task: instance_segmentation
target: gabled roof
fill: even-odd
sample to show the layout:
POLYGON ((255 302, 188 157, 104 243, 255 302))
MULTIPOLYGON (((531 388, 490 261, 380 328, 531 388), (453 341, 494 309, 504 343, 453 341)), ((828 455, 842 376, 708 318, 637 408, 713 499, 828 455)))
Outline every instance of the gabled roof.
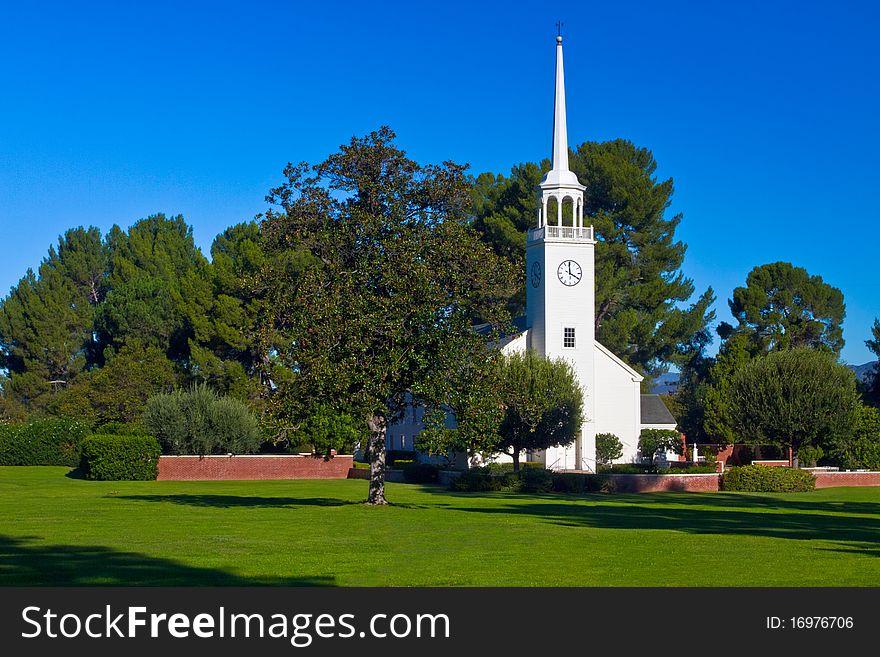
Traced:
POLYGON ((644 377, 635 370, 598 341, 594 341, 596 348, 611 359, 614 362, 626 371, 632 377, 634 381, 642 381, 644 377))
POLYGON ((641 418, 641 425, 676 425, 677 421, 665 404, 660 396, 656 394, 640 394, 641 418))

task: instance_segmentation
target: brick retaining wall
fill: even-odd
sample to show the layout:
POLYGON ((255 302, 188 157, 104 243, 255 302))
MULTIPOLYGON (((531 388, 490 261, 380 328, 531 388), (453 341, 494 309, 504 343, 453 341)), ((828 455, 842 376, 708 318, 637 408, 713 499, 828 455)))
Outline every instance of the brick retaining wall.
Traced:
POLYGON ((813 473, 816 477, 816 489, 833 487, 854 486, 880 486, 880 472, 827 472, 814 471, 813 473))
POLYGON ((345 479, 352 464, 353 456, 338 455, 326 460, 322 457, 295 455, 233 455, 229 456, 160 456, 158 466, 158 480, 266 480, 289 479, 345 479))
POLYGON ((711 492, 719 490, 719 474, 706 473, 708 474, 620 474, 606 475, 614 481, 616 492, 636 493, 641 492, 711 492))

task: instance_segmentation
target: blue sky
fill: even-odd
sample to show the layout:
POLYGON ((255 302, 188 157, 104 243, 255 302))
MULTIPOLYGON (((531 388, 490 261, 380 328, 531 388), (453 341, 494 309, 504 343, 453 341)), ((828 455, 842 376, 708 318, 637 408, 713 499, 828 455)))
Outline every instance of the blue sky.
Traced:
POLYGON ((726 301, 753 266, 779 260, 791 261, 843 290, 847 305, 843 359, 857 365, 873 357, 863 344, 880 309, 877 281, 880 118, 880 4, 872 2, 613 2, 556 2, 551 10, 533 2, 353 3, 252 2, 18 3, 5 7, 0 30, 0 286, 4 294, 70 225, 125 226, 153 212, 183 213, 206 253, 216 233, 265 209, 263 199, 288 161, 319 161, 349 139, 388 123, 398 134, 400 144, 415 160, 469 162, 474 171, 507 172, 513 164, 550 156, 555 21, 564 20, 569 143, 622 137, 653 150, 661 176, 675 179, 673 211, 685 214, 677 236, 689 245, 684 269, 700 291, 710 285, 716 290, 719 319, 729 319, 726 301))

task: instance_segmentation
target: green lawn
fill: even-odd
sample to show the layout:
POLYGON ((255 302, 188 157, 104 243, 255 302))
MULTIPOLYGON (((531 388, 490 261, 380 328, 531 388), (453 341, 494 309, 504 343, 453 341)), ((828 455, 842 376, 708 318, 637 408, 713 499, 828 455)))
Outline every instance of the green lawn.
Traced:
POLYGON ((374 509, 358 503, 366 496, 367 481, 179 482, 92 482, 70 478, 64 468, 0 467, 0 585, 366 585, 730 586, 880 585, 880 488, 833 489, 801 494, 666 494, 565 496, 555 495, 457 494, 436 488, 388 484, 388 497, 395 505, 374 509))

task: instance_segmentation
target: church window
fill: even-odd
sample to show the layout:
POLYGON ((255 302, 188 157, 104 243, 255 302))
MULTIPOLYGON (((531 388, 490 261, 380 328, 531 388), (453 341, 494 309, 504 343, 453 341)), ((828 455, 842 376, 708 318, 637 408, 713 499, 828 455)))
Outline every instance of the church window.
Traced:
POLYGON ((401 449, 404 450, 407 448, 406 441, 406 437, 405 435, 401 435, 400 439, 401 443, 401 449))
POLYGON ((563 348, 576 348, 575 328, 571 327, 564 327, 563 344, 563 348))

